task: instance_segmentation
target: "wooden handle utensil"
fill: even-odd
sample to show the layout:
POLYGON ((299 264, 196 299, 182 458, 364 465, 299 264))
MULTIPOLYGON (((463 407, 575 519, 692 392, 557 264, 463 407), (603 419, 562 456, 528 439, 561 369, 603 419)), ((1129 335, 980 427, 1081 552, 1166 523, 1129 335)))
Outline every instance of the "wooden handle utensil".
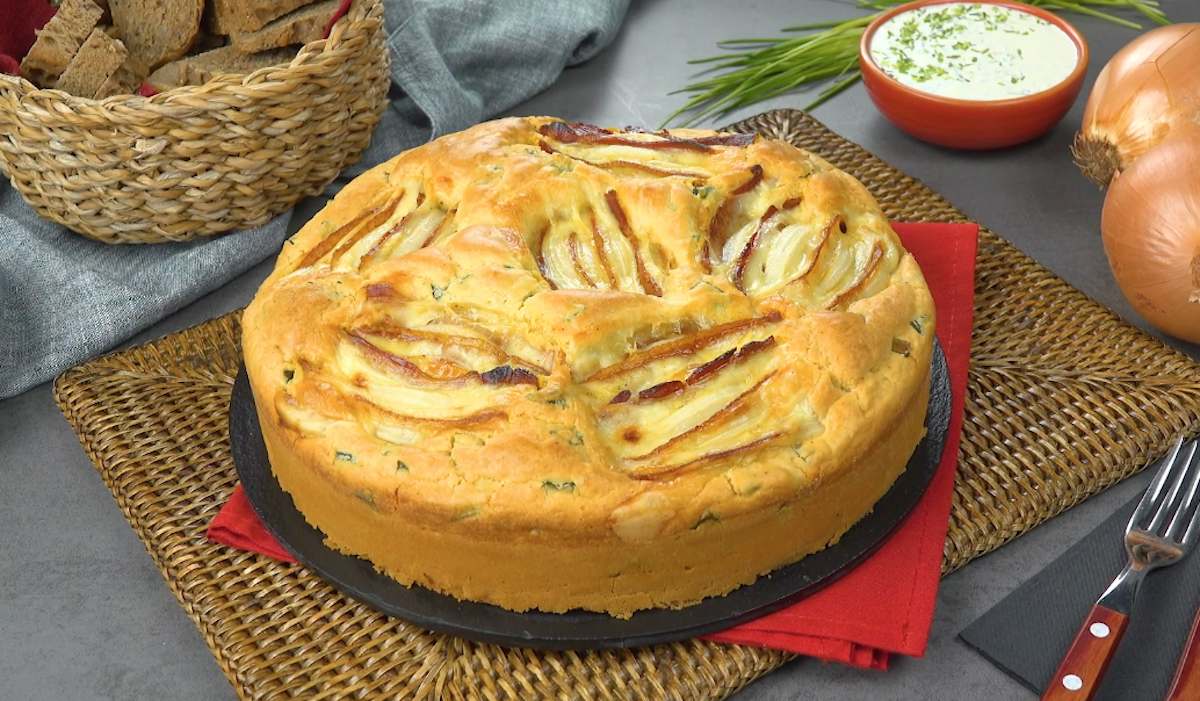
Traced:
POLYGON ((1177 667, 1173 681, 1165 701, 1193 701, 1200 698, 1200 609, 1198 609, 1177 667))

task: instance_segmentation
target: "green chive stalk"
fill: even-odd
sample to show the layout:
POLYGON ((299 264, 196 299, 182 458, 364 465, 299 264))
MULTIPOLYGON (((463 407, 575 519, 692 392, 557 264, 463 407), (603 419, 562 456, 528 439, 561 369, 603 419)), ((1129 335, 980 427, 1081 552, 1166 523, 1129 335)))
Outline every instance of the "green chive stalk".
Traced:
MULTIPOLYGON (((886 10, 909 0, 857 0, 860 9, 876 10, 872 14, 849 20, 784 27, 783 32, 804 34, 786 37, 729 40, 717 45, 730 53, 694 60, 690 64, 706 65, 713 77, 698 81, 669 94, 691 94, 691 98, 665 121, 666 126, 686 113, 691 113, 679 126, 688 126, 709 115, 721 116, 804 86, 824 81, 829 83, 806 108, 810 110, 858 81, 861 75, 858 69, 858 47, 865 28, 886 10)), ((1143 29, 1142 25, 1114 11, 1139 14, 1160 25, 1171 23, 1156 0, 1025 0, 1028 4, 1056 12, 1072 12, 1108 21, 1133 29, 1143 29)))

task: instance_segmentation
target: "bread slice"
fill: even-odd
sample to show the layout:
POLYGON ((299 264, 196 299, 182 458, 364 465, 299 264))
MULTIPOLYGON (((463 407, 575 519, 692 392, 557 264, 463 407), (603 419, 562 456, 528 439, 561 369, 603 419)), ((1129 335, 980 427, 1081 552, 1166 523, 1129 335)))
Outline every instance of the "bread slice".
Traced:
POLYGON ((314 0, 211 0, 215 26, 219 33, 226 34, 259 30, 269 22, 313 1, 314 0))
POLYGON ((54 85, 80 48, 102 18, 104 10, 91 0, 65 0, 56 13, 42 29, 37 31, 34 43, 20 64, 20 75, 40 87, 50 87, 54 85))
POLYGON ((151 70, 186 53, 198 36, 205 5, 204 0, 109 0, 113 23, 130 52, 142 65, 151 70))
POLYGON ((295 10, 266 24, 260 29, 249 32, 233 32, 230 36, 233 45, 243 52, 251 53, 296 44, 304 44, 324 37, 325 29, 329 22, 340 6, 340 0, 322 0, 295 10))
POLYGON ((129 53, 123 43, 98 28, 92 31, 61 75, 55 87, 77 96, 91 98, 95 96, 107 82, 129 58, 129 53))
POLYGON ((139 91, 146 73, 133 56, 130 56, 117 70, 112 76, 102 84, 97 92, 93 95, 94 99, 101 99, 115 95, 133 94, 139 91))
POLYGON ((146 78, 146 82, 157 91, 164 91, 183 85, 200 85, 219 75, 226 74, 247 74, 264 67, 288 63, 296 55, 295 51, 284 49, 277 49, 251 54, 244 54, 231 45, 222 47, 167 63, 153 72, 146 78))

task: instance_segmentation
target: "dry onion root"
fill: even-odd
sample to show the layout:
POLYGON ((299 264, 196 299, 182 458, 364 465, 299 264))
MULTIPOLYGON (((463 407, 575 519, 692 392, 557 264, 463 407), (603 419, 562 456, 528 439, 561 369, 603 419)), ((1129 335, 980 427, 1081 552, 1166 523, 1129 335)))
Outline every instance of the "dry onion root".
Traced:
POLYGON ((1116 281, 1134 310, 1154 326, 1180 339, 1200 344, 1200 132, 1175 137, 1148 150, 1114 178, 1105 198, 1101 221, 1103 246, 1116 281))
POLYGON ((1200 23, 1182 23, 1155 28, 1141 35, 1120 50, 1101 71, 1087 100, 1081 131, 1076 135, 1072 150, 1076 162, 1087 177, 1103 187, 1149 149, 1170 137, 1200 132, 1200 23))

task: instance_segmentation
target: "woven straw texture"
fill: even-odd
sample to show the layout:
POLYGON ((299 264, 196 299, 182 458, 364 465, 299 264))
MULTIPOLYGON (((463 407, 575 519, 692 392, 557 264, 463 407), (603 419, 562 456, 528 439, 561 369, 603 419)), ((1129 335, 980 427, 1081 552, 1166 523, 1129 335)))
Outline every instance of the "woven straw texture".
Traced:
MULTIPOLYGON (((239 312, 234 312, 149 344, 99 358, 64 373, 55 382, 55 397, 121 507, 242 698, 569 699, 720 699, 791 659, 787 653, 694 640, 630 650, 590 652, 541 652, 479 644, 431 633, 378 613, 341 595, 304 568, 208 543, 203 532, 237 483, 227 435, 227 406, 239 361, 239 312)), ((942 571, 950 572, 1160 458, 1178 432, 1195 433, 1200 407, 1200 366, 1101 307, 989 231, 981 230, 976 279, 974 338, 956 486, 942 571)), ((777 110, 739 124, 735 128, 783 138, 822 155, 865 182, 895 221, 966 221, 964 216, 935 193, 799 112, 777 110)))
POLYGON ((303 46, 291 63, 260 69, 248 75, 222 75, 201 86, 184 86, 149 97, 126 95, 97 100, 76 97, 59 90, 40 89, 24 79, 0 73, 0 170, 40 216, 93 239, 111 243, 150 243, 185 240, 263 224, 304 197, 315 194, 360 157, 385 106, 390 74, 381 0, 356 0, 326 38, 303 46))

